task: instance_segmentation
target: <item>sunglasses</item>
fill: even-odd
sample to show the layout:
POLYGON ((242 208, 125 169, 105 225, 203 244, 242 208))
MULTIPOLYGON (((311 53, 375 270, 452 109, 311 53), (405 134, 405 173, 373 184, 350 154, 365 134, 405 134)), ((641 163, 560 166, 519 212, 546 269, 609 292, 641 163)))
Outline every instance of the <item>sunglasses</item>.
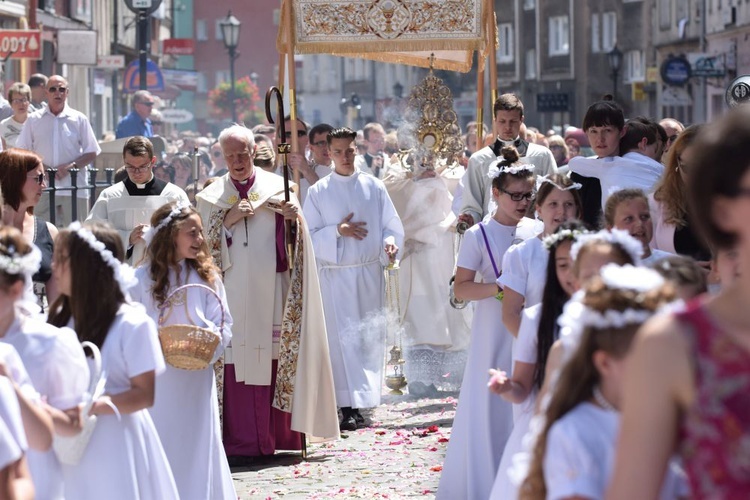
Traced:
POLYGON ((154 106, 154 102, 140 102, 140 104, 150 107, 152 107, 154 106))
POLYGON ((55 86, 51 87, 47 90, 51 93, 55 93, 59 92, 60 93, 66 93, 68 89, 67 87, 53 87, 55 86))
POLYGON ((34 179, 35 182, 39 185, 43 185, 47 180, 47 175, 43 173, 42 174, 27 176, 30 179, 34 179))
POLYGON ((214 151, 213 153, 213 157, 218 158, 222 156, 222 152, 220 151, 214 151))
MULTIPOLYGON (((307 134, 307 132, 302 130, 298 130, 297 133, 297 137, 300 138, 305 137, 307 134)), ((285 137, 287 138, 291 138, 292 136, 292 132, 290 131, 285 131, 285 137)))

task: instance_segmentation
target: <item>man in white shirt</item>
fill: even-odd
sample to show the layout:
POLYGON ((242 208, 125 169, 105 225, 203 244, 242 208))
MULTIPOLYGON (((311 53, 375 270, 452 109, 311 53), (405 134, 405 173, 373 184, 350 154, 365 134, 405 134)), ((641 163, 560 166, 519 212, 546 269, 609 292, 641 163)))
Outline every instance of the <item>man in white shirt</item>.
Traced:
MULTIPOLYGON (((80 169, 77 179, 77 186, 87 185, 89 177, 85 169, 101 151, 88 118, 82 113, 72 108, 66 104, 69 89, 67 81, 61 76, 55 75, 50 77, 47 84, 48 106, 31 114, 27 120, 16 142, 16 147, 33 151, 42 157, 46 169, 55 169, 55 187, 59 189, 71 187, 70 169, 80 169)), ((67 226, 73 219, 72 190, 55 191, 54 222, 61 227, 67 226)), ((77 213, 75 218, 84 219, 88 211, 89 190, 81 189, 77 191, 77 213)), ((45 194, 35 209, 36 215, 51 222, 49 199, 45 194)))
POLYGON ((381 179, 383 178, 389 166, 389 158, 383 151, 385 147, 385 131, 379 123, 372 122, 365 125, 363 130, 363 134, 367 150, 365 154, 356 156, 354 166, 357 169, 381 179))
POLYGON ((546 175, 557 172, 556 163, 552 154, 548 148, 535 144, 526 142, 519 134, 524 118, 524 107, 520 99, 515 94, 502 94, 493 105, 495 128, 498 134, 494 143, 479 150, 471 156, 467 170, 463 178, 464 189, 462 194, 463 202, 459 219, 470 226, 482 220, 494 208, 491 195, 491 180, 488 176, 488 170, 491 163, 499 158, 502 147, 508 145, 515 145, 521 157, 521 162, 528 163, 535 165, 535 175, 546 175))

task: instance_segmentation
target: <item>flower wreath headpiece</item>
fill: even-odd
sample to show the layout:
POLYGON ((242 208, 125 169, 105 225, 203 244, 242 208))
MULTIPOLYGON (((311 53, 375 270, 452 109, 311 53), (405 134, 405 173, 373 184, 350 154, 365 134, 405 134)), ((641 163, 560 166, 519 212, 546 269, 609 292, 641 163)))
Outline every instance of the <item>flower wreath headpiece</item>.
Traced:
POLYGON ((635 239, 625 230, 612 229, 611 231, 603 230, 593 233, 582 234, 576 240, 571 249, 571 259, 575 261, 582 246, 589 242, 598 240, 620 245, 630 256, 633 261, 634 265, 639 265, 643 254, 643 248, 642 243, 635 239))
POLYGON ((42 258, 41 251, 37 246, 32 244, 30 253, 22 255, 18 253, 14 245, 10 245, 6 250, 7 254, 0 254, 0 270, 10 275, 21 275, 30 278, 39 270, 42 258))
POLYGON ((535 168, 534 164, 517 162, 511 164, 504 160, 497 160, 491 164, 488 170, 488 176, 491 180, 502 174, 509 174, 516 175, 524 171, 529 171, 533 172, 535 168))
POLYGON ((135 270, 130 266, 118 260, 106 247, 103 242, 97 240, 93 233, 89 230, 81 225, 77 220, 68 226, 69 230, 74 233, 86 243, 91 248, 99 253, 103 261, 112 269, 115 280, 119 283, 123 295, 127 295, 127 291, 138 283, 135 277, 135 270))
POLYGON ((574 190, 578 190, 582 188, 582 184, 578 183, 572 183, 570 186, 564 187, 556 183, 549 178, 549 174, 544 176, 538 176, 536 179, 536 185, 537 191, 545 183, 549 183, 559 190, 563 191, 574 190))
POLYGON ((143 237, 147 245, 150 244, 157 233, 168 226, 176 216, 177 216, 185 209, 191 206, 190 202, 186 202, 183 200, 179 200, 167 216, 162 219, 157 226, 146 228, 143 232, 143 237))
MULTIPOLYGON (((612 310, 600 312, 586 306, 582 302, 584 291, 580 290, 574 294, 570 301, 564 307, 563 312, 558 321, 560 328, 560 337, 565 349, 566 355, 573 352, 580 342, 581 337, 585 328, 590 327, 599 329, 614 328, 621 328, 633 324, 640 325, 655 315, 675 309, 683 305, 679 301, 664 305, 655 311, 640 309, 628 308, 622 311, 612 310)), ((631 290, 643 294, 662 286, 665 282, 664 278, 652 269, 630 265, 620 266, 616 264, 608 264, 601 269, 599 275, 606 286, 611 289, 631 290)))
POLYGON ((562 229, 544 238, 542 242, 546 250, 550 251, 553 247, 566 240, 575 241, 582 235, 591 234, 591 231, 577 229, 573 230, 569 229, 562 229))

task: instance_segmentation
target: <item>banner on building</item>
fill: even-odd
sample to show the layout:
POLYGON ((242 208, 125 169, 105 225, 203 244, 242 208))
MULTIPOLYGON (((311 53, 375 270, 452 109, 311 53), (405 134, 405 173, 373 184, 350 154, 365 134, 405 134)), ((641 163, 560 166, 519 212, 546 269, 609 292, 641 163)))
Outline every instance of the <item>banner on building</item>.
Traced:
POLYGON ((431 65, 430 56, 434 55, 433 68, 467 72, 472 68, 474 51, 481 51, 480 66, 484 63, 488 50, 496 45, 495 32, 487 28, 494 25, 494 10, 490 0, 455 0, 451 2, 419 0, 352 0, 348 2, 331 2, 327 0, 284 0, 277 44, 278 52, 289 53, 288 45, 291 40, 296 54, 322 53, 427 67, 431 65), (285 17, 291 11, 291 20, 285 17), (489 23, 488 16, 493 18, 489 23))
POLYGON ((42 60, 41 30, 11 30, 0 30, 0 58, 42 60))

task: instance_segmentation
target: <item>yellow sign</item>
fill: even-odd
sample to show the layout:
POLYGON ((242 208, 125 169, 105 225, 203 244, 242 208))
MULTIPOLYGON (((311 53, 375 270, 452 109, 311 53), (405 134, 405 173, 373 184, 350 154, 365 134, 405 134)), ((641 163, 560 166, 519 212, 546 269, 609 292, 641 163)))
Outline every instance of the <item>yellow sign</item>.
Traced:
POLYGON ((659 68, 655 66, 653 67, 647 67, 646 72, 646 82, 649 83, 657 83, 659 80, 659 68))
POLYGON ((646 101, 646 93, 644 89, 644 82, 633 82, 631 88, 631 97, 633 101, 646 101))

